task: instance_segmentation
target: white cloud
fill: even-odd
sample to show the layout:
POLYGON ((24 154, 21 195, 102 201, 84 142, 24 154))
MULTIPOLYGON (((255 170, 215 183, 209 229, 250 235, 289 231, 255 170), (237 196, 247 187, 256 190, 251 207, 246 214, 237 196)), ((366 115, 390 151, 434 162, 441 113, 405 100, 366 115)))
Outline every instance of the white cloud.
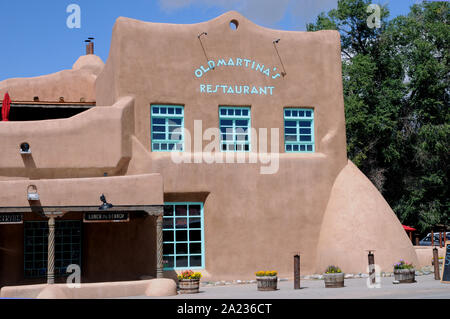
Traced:
POLYGON ((295 27, 304 27, 307 22, 313 22, 321 11, 328 11, 333 8, 337 7, 337 0, 159 0, 159 5, 163 10, 168 11, 177 10, 194 5, 202 5, 210 7, 216 7, 225 9, 238 11, 248 18, 256 23, 268 26, 273 26, 283 19, 288 12, 294 20, 293 23, 295 27))
POLYGON ((337 4, 338 0, 299 0, 293 1, 292 16, 295 21, 293 22, 294 26, 304 28, 307 23, 311 23, 315 21, 318 15, 322 12, 327 12, 333 8, 337 8, 337 4))
POLYGON ((227 10, 234 10, 239 12, 254 22, 269 25, 273 25, 280 21, 284 16, 287 10, 290 0, 159 0, 160 7, 166 11, 178 10, 193 5, 202 5, 210 7, 216 7, 223 8, 227 10))

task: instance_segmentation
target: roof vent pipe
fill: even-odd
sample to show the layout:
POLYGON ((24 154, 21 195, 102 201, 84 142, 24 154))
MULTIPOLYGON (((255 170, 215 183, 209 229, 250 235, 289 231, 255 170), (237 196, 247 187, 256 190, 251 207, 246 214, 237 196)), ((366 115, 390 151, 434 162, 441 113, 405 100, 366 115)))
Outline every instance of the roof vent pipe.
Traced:
POLYGON ((84 41, 86 44, 86 55, 93 55, 94 53, 94 45, 93 40, 96 38, 90 37, 88 39, 84 41))

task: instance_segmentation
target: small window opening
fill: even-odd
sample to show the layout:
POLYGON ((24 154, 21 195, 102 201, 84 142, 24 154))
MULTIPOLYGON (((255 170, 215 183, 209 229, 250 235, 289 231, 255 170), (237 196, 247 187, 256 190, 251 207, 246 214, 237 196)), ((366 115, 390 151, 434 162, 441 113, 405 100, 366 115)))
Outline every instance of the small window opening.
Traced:
POLYGON ((239 24, 237 20, 231 20, 230 23, 230 28, 233 30, 237 30, 239 26, 239 24))

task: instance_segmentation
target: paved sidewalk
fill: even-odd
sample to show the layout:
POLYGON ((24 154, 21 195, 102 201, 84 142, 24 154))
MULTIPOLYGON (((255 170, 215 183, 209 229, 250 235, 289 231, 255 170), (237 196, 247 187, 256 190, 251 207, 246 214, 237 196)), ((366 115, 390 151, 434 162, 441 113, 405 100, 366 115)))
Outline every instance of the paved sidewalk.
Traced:
MULTIPOLYGON (((200 287, 200 293, 196 294, 183 295, 179 294, 172 297, 166 297, 163 299, 349 299, 425 299, 429 298, 444 299, 450 299, 450 284, 444 284, 439 281, 434 280, 434 275, 416 277, 416 283, 408 284, 393 284, 394 277, 381 278, 381 288, 373 288, 371 289, 367 287, 367 279, 345 279, 345 288, 324 288, 324 284, 323 280, 301 280, 301 290, 293 290, 293 281, 283 281, 278 283, 279 290, 271 292, 261 292, 257 291, 256 284, 246 284, 223 286, 200 287)), ((139 296, 130 299, 157 299, 152 297, 139 296)))

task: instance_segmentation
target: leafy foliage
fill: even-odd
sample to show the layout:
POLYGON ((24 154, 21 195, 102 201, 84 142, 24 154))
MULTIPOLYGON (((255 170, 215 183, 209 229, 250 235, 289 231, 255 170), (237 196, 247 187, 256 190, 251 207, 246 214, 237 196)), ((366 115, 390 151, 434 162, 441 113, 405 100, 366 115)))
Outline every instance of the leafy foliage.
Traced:
POLYGON ((449 177, 449 76, 450 4, 445 2, 425 2, 411 6, 408 16, 400 16, 388 21, 389 11, 385 5, 381 9, 381 28, 370 28, 367 24, 369 0, 339 0, 337 9, 319 15, 315 23, 307 25, 308 31, 331 29, 340 31, 343 63, 343 75, 348 152, 349 157, 371 180, 387 200, 403 223, 416 226, 422 233, 437 223, 450 224, 448 183, 449 177))
POLYGON ((187 270, 183 272, 177 276, 179 280, 182 280, 201 279, 202 276, 201 273, 197 272, 193 272, 192 270, 187 270))
POLYGON ((277 276, 277 271, 259 271, 254 274, 258 277, 273 276, 277 276))
POLYGON ((394 269, 400 269, 398 270, 405 269, 414 269, 414 268, 413 264, 403 261, 405 260, 400 260, 401 261, 395 264, 394 265, 394 269))
POLYGON ((341 273, 342 273, 342 271, 338 266, 330 265, 330 267, 329 265, 325 271, 326 274, 341 273))

